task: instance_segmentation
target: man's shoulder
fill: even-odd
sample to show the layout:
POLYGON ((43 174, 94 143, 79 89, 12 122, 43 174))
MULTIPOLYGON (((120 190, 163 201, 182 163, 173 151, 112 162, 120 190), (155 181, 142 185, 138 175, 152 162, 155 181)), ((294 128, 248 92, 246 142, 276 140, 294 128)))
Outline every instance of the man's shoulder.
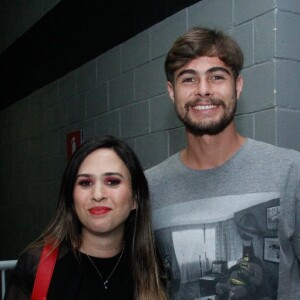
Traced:
POLYGON ((179 158, 179 153, 176 153, 166 159, 160 163, 146 170, 145 173, 146 177, 148 178, 158 174, 169 172, 173 172, 173 170, 180 161, 179 158))
POLYGON ((268 143, 251 139, 249 139, 251 149, 254 150, 254 154, 270 155, 270 158, 277 159, 275 158, 282 159, 286 159, 291 162, 293 162, 300 163, 300 152, 296 150, 284 147, 278 146, 268 143))

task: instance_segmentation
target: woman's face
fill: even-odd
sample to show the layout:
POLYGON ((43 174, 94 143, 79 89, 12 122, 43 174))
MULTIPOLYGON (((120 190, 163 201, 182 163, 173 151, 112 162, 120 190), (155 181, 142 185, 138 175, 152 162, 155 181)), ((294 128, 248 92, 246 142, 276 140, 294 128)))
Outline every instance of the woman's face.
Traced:
POLYGON ((114 151, 106 148, 102 148, 94 151, 87 156, 82 163, 79 169, 75 183, 73 193, 74 204, 76 213, 82 225, 82 232, 83 238, 89 236, 107 236, 121 238, 123 237, 125 222, 132 210, 136 208, 136 204, 133 198, 131 184, 131 177, 129 171, 124 163, 114 151))

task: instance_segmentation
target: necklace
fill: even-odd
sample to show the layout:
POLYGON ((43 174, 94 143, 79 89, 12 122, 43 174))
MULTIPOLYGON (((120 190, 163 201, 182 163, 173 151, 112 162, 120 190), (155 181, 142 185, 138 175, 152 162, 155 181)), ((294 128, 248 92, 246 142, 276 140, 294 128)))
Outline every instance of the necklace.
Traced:
POLYGON ((110 278, 113 274, 117 267, 122 257, 125 247, 125 243, 124 241, 122 250, 117 262, 113 269, 105 281, 104 279, 100 272, 93 261, 92 260, 88 254, 86 254, 87 257, 93 266, 96 271, 103 282, 104 287, 107 291, 108 288, 107 285, 110 278))

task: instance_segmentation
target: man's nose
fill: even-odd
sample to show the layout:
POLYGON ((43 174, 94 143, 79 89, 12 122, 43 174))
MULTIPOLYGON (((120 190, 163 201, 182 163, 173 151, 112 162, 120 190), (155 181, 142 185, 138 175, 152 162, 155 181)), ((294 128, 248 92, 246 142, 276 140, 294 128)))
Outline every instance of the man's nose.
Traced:
POLYGON ((212 95, 212 89, 211 85, 207 79, 201 79, 198 84, 197 87, 197 91, 196 91, 199 96, 204 98, 212 95))

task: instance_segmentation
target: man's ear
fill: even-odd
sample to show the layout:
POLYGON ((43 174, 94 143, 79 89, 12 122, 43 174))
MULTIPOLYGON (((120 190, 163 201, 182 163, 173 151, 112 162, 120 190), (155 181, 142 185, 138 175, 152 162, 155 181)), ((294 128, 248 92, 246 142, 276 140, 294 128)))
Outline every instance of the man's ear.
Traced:
POLYGON ((174 103, 174 89, 172 84, 169 80, 167 83, 167 87, 169 95, 173 103, 174 103))
POLYGON ((240 74, 236 80, 236 88, 237 98, 238 100, 240 96, 243 88, 243 78, 240 74))

